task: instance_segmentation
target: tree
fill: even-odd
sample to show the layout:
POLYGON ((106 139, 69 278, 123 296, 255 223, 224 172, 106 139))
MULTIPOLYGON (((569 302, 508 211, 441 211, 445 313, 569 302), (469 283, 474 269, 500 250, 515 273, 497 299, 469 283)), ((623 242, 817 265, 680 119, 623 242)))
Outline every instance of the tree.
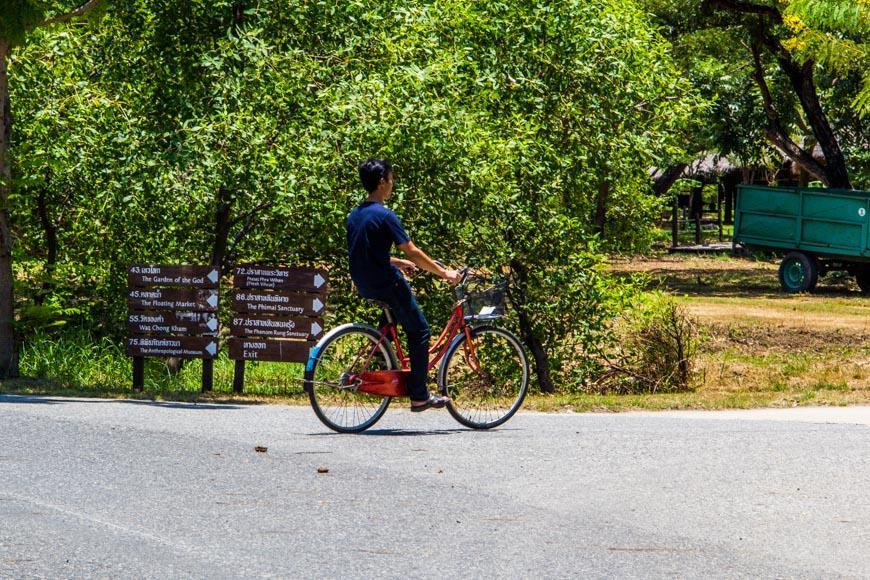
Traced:
MULTIPOLYGON (((681 132, 699 101, 675 68, 668 45, 632 0, 600 0, 537 6, 520 0, 492 3, 402 1, 385 5, 357 2, 312 3, 150 0, 112 4, 84 40, 89 64, 70 78, 113 103, 106 109, 81 109, 80 123, 63 133, 91 151, 84 134, 100 134, 83 167, 59 168, 47 186, 60 195, 63 181, 84 174, 96 184, 90 198, 73 198, 83 219, 69 230, 87 238, 90 251, 101 257, 86 295, 104 295, 113 302, 104 322, 121 335, 126 263, 137 260, 211 260, 227 270, 238 258, 330 267, 330 311, 346 320, 360 309, 345 268, 344 217, 361 196, 355 167, 368 156, 390 157, 397 171, 395 204, 414 239, 434 255, 510 277, 516 327, 533 353, 541 389, 553 390, 557 384, 579 384, 594 365, 595 347, 618 308, 619 292, 600 267, 600 248, 629 249, 645 246, 659 203, 648 194, 646 167, 680 151, 681 132)), ((436 322, 448 311, 450 294, 431 279, 414 281, 429 316, 436 322)), ((47 142, 61 131, 62 123, 30 113, 24 117, 34 144, 17 144, 16 151, 47 142)), ((57 111, 52 91, 36 83, 22 88, 22 102, 57 111)), ((19 57, 22 72, 35 65, 51 44, 47 37, 38 37, 19 57)), ((44 179, 32 164, 33 184, 21 184, 21 194, 33 198, 44 179)), ((67 245, 60 262, 74 262, 84 249, 67 245)))
POLYGON ((737 26, 744 32, 750 46, 754 79, 762 98, 763 110, 767 119, 764 136, 785 155, 829 187, 851 188, 846 162, 836 134, 821 104, 814 77, 816 62, 811 58, 790 52, 784 41, 788 39, 788 30, 784 25, 783 13, 778 3, 760 4, 735 0, 704 0, 703 9, 710 13, 718 26, 737 26), (776 105, 766 78, 763 59, 766 53, 772 56, 788 82, 801 107, 803 118, 824 155, 825 163, 821 164, 814 159, 811 148, 802 147, 791 136, 776 105))
POLYGON ((781 44, 800 60, 812 60, 843 76, 853 72, 862 74, 862 85, 851 104, 862 118, 870 112, 870 3, 860 0, 791 0, 783 13, 783 22, 793 36, 784 40, 781 44))
POLYGON ((13 174, 9 159, 9 146, 12 136, 12 108, 9 96, 8 75, 8 62, 11 50, 14 46, 23 42, 27 34, 38 27, 67 21, 84 16, 98 6, 101 0, 90 0, 69 11, 46 16, 52 7, 49 3, 32 0, 14 0, 0 16, 0 378, 18 376, 18 361, 13 327, 14 319, 12 252, 13 241, 10 229, 8 206, 13 174))

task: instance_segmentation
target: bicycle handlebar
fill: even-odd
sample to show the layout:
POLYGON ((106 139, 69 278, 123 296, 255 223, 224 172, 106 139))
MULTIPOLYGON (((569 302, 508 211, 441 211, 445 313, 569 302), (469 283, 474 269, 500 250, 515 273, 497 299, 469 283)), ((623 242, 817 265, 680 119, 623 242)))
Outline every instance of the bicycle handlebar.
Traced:
MULTIPOLYGON (((465 266, 458 270, 461 276, 457 286, 460 286, 465 283, 467 277, 471 267, 465 266)), ((442 262, 438 260, 432 260, 435 264, 443 268, 448 269, 448 266, 442 262)))

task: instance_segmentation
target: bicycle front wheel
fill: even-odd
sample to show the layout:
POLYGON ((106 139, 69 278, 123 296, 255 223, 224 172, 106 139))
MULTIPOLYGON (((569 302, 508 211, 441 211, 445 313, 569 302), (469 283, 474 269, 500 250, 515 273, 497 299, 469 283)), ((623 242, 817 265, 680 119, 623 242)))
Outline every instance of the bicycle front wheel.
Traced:
POLYGON ((336 329, 322 339, 318 345, 313 365, 306 375, 306 387, 312 408, 319 419, 332 430, 343 433, 353 433, 360 432, 374 425, 384 414, 390 402, 390 398, 358 392, 349 377, 364 372, 394 369, 398 367, 392 347, 376 329, 363 325, 347 325, 336 329))
POLYGON ((441 390, 451 398, 448 409, 452 416, 465 426, 476 429, 488 429, 503 424, 519 409, 527 393, 529 374, 529 362, 519 339, 506 330, 491 326, 479 326, 470 329, 471 341, 463 333, 454 340, 441 364, 438 377, 441 390))

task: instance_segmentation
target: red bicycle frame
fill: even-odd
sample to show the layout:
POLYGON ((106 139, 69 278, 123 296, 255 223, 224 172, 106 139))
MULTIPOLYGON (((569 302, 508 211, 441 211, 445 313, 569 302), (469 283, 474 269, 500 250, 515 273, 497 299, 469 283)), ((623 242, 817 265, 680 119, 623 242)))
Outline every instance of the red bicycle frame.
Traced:
MULTIPOLYGON (((351 380, 356 384, 359 391, 377 395, 396 397, 407 396, 407 388, 405 382, 410 371, 410 357, 405 356, 401 347, 395 322, 388 322, 380 328, 381 336, 377 343, 372 347, 365 361, 366 368, 384 341, 388 340, 392 343, 402 368, 394 370, 365 372, 352 376, 351 380)), ((453 313, 434 344, 429 348, 429 357, 428 370, 432 370, 444 356, 456 336, 461 332, 465 334, 467 348, 464 355, 473 369, 480 371, 475 352, 470 327, 466 324, 461 301, 454 306, 453 313)))

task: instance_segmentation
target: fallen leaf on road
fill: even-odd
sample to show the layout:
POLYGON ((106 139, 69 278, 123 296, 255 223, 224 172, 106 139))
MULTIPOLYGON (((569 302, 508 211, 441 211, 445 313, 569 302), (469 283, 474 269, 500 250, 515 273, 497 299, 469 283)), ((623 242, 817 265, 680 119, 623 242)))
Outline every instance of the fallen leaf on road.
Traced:
POLYGON ((328 473, 329 471, 330 470, 326 467, 319 467, 317 470, 318 473, 328 473))
POLYGON ((256 452, 263 453, 267 452, 267 447, 261 446, 256 446, 254 449, 256 452))

